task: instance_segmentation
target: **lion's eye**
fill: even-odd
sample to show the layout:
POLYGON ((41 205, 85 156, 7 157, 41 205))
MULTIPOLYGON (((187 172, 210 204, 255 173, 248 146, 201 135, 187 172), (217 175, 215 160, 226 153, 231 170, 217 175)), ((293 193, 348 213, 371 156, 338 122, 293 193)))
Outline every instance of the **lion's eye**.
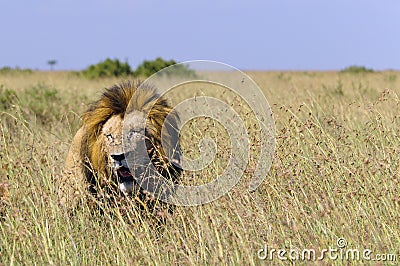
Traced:
POLYGON ((109 141, 113 141, 113 137, 112 134, 106 134, 106 136, 109 141))

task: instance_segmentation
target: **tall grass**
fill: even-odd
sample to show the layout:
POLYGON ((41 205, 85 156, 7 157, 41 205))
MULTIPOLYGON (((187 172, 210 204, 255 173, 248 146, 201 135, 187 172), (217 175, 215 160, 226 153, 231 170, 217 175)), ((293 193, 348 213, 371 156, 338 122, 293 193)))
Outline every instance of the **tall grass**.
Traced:
MULTIPOLYGON (((266 245, 272 249, 322 249, 336 246, 337 238, 346 238, 348 248, 370 249, 375 253, 387 253, 400 254, 400 199, 399 195, 400 175, 400 113, 399 100, 400 84, 397 72, 385 72, 356 75, 348 73, 253 72, 249 73, 260 86, 272 107, 277 129, 277 149, 272 167, 263 184, 254 192, 248 192, 243 182, 217 201, 196 207, 177 207, 162 227, 132 203, 127 210, 113 209, 114 215, 97 215, 84 206, 72 216, 57 204, 57 179, 73 136, 79 125, 79 115, 91 101, 97 98, 103 88, 118 81, 113 79, 86 80, 69 73, 32 73, 0 73, 1 95, 0 126, 0 264, 110 265, 153 264, 159 265, 228 264, 258 265, 266 262, 258 259, 257 251, 266 245)), ((216 173, 222 171, 229 156, 229 138, 219 124, 208 119, 197 119, 185 125, 182 143, 185 154, 194 158, 199 155, 198 143, 203 137, 214 138, 220 150, 213 163, 198 173, 184 172, 183 182, 199 184, 213 180, 216 173)), ((246 176, 250 176, 257 160, 257 127, 251 128, 254 117, 238 105, 236 97, 205 88, 199 92, 188 89, 175 95, 176 99, 211 93, 229 101, 243 115, 251 134, 251 157, 246 176)), ((275 256, 273 263, 286 263, 275 256)), ((336 260, 337 264, 348 264, 342 260, 336 260)))

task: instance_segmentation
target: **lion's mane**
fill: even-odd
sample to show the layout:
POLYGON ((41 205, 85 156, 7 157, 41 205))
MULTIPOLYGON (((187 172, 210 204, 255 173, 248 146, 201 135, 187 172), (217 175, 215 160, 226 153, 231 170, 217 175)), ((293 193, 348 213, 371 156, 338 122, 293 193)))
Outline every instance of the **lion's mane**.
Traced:
POLYGON ((167 103, 165 99, 159 97, 154 88, 147 86, 141 86, 140 82, 123 82, 105 90, 101 97, 95 102, 91 104, 87 110, 82 116, 82 125, 75 136, 66 161, 63 177, 61 181, 60 188, 61 200, 64 204, 71 201, 75 202, 81 199, 83 193, 88 190, 93 193, 96 193, 97 189, 109 185, 112 180, 112 173, 109 168, 107 155, 104 148, 106 144, 101 136, 102 127, 112 116, 119 116, 122 120, 127 112, 138 111, 148 114, 146 122, 146 136, 148 139, 146 143, 147 150, 153 164, 158 172, 169 180, 175 181, 182 171, 177 164, 170 162, 162 145, 167 143, 173 149, 177 149, 177 155, 179 152, 179 143, 176 129, 176 125, 179 119, 177 115, 167 103), (167 125, 163 130, 162 127, 168 115, 167 125))

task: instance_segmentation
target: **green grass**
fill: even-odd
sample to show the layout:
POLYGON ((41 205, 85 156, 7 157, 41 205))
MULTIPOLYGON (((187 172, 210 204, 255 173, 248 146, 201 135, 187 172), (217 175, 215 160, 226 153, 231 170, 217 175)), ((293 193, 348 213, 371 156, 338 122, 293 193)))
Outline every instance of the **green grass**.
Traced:
MULTIPOLYGON (((87 104, 97 98, 103 89, 119 81, 115 79, 87 80, 71 73, 57 72, 7 73, 0 73, 0 100, 0 200, 0 265, 30 264, 117 265, 149 264, 162 265, 178 264, 189 265, 230 264, 257 265, 265 263, 257 258, 257 251, 265 246, 277 249, 313 249, 335 248, 338 237, 346 238, 348 248, 371 249, 374 253, 389 253, 400 254, 400 185, 400 99, 399 72, 379 72, 363 75, 329 72, 252 72, 248 73, 261 87, 273 110, 277 134, 276 154, 270 171, 257 191, 251 193, 246 190, 246 183, 242 182, 223 197, 209 204, 193 207, 177 207, 162 227, 135 206, 128 204, 126 210, 114 209, 109 211, 115 215, 97 215, 84 206, 71 216, 57 204, 57 180, 73 136, 79 126, 79 114, 87 108, 87 104), (9 195, 4 194, 6 186, 9 195)), ((213 163, 197 173, 184 172, 183 183, 200 184, 213 180, 224 168, 229 157, 229 138, 221 125, 209 119, 197 119, 185 125, 182 140, 183 151, 192 159, 200 156, 198 142, 205 137, 214 139, 219 149, 213 163)), ((209 95, 223 99, 241 114, 251 136, 251 157, 243 180, 250 178, 257 162, 259 137, 253 116, 237 97, 221 89, 203 87, 197 90, 189 88, 171 95, 172 103, 197 95, 209 95)), ((348 264, 339 259, 336 264, 348 264)), ((282 262, 275 257, 274 264, 282 262)))

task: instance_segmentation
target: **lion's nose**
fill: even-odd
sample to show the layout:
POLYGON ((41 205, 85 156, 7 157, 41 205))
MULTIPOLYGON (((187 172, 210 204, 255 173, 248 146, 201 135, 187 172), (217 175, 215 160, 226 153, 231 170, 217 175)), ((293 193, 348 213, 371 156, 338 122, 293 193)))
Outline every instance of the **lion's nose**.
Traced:
POLYGON ((124 153, 120 154, 112 154, 110 155, 113 160, 121 162, 122 161, 126 158, 125 157, 124 153))

